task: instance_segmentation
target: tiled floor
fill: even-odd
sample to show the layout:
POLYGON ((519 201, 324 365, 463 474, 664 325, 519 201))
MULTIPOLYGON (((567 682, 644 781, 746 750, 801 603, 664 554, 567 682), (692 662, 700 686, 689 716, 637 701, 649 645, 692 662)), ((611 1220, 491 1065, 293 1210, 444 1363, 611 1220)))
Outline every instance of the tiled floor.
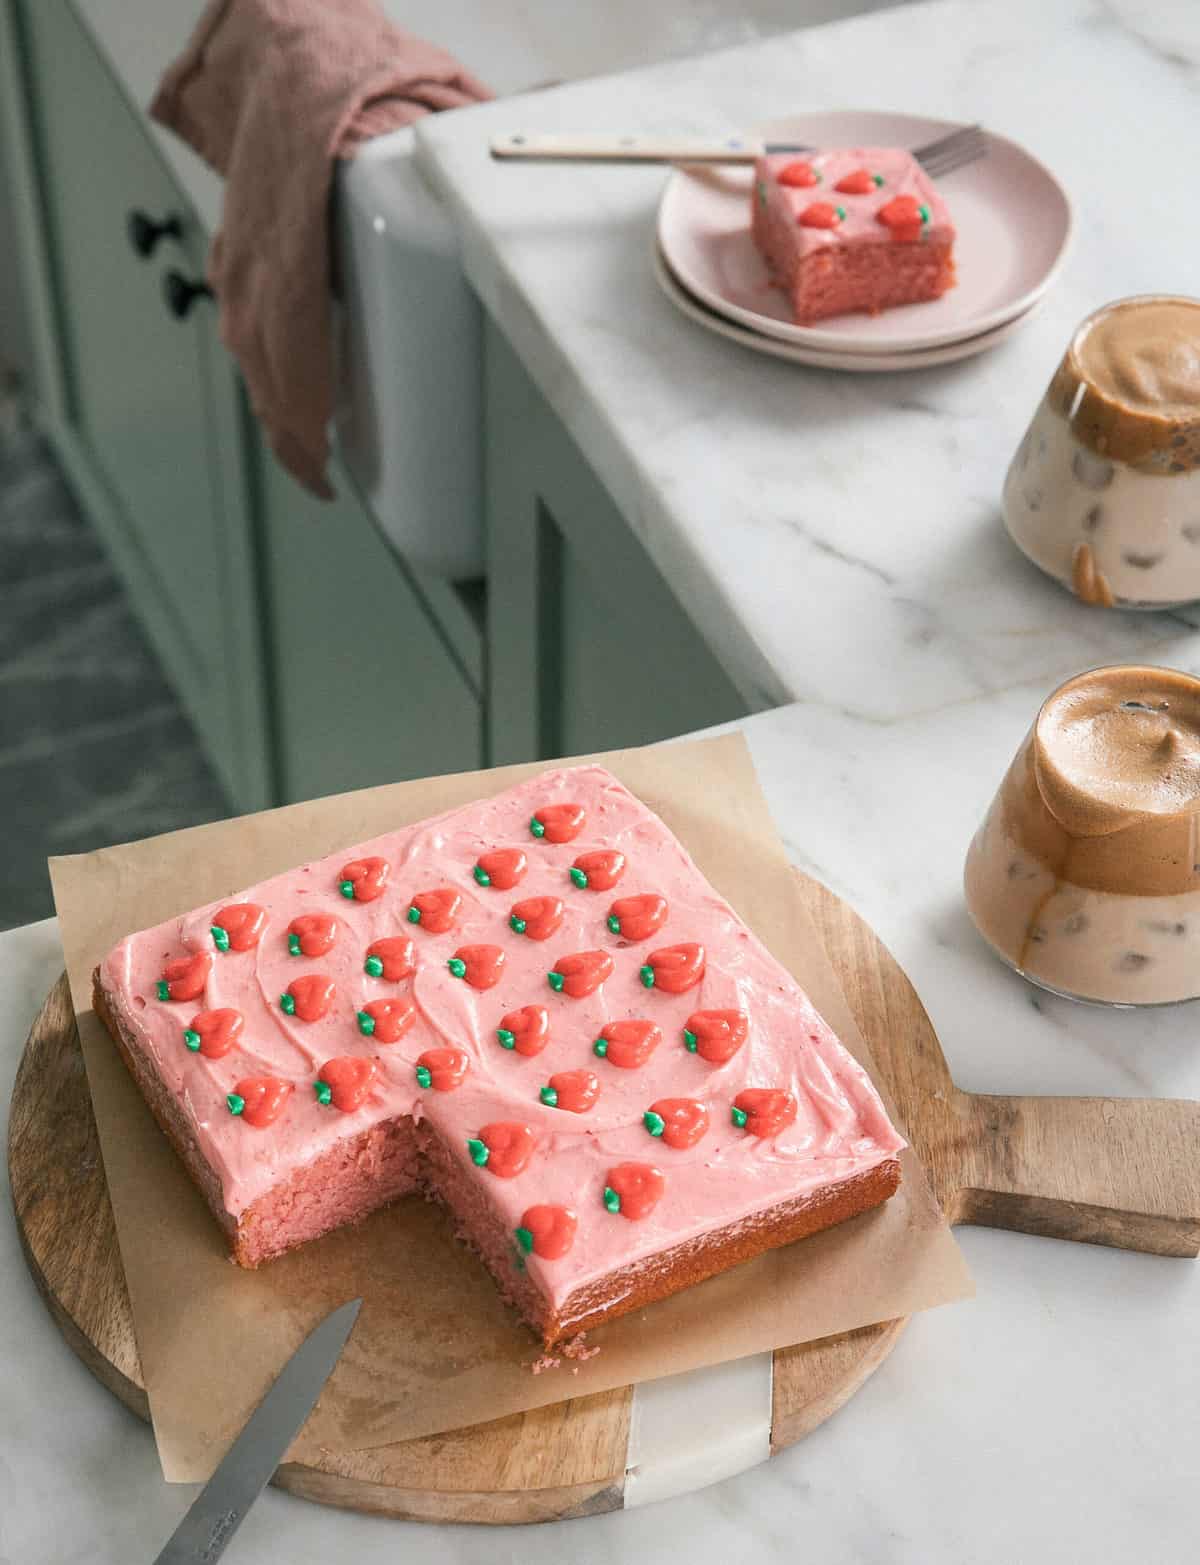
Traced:
POLYGON ((45 858, 150 835, 227 815, 229 805, 129 608, 98 541, 84 521, 44 445, 13 416, 0 419, 0 842, 4 852, 0 880, 0 929, 43 917, 54 911, 45 858))

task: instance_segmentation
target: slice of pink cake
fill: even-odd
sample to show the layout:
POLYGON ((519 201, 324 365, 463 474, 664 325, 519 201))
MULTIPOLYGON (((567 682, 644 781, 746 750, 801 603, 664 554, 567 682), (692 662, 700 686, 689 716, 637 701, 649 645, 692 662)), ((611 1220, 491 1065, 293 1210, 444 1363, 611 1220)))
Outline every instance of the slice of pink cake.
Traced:
POLYGON ((933 183, 909 152, 894 148, 854 148, 823 151, 800 158, 777 154, 758 158, 752 190, 751 227, 754 241, 765 259, 772 282, 787 293, 795 321, 802 326, 845 313, 869 313, 941 297, 955 282, 953 251, 955 233, 946 206, 933 183))
POLYGON ((591 766, 548 772, 497 796, 293 870, 122 941, 97 969, 95 1003, 150 1106, 227 1234, 235 1260, 251 1267, 412 1191, 441 1199, 502 1288, 547 1343, 665 1296, 741 1261, 877 1206, 897 1189, 902 1145, 869 1079, 795 983, 702 876, 668 828, 605 770, 591 766))

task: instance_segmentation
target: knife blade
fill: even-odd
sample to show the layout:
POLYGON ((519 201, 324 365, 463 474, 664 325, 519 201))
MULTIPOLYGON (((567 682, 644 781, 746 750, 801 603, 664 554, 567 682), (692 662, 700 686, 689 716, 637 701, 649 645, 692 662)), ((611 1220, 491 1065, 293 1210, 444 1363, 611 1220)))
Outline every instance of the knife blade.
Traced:
POLYGON ((308 1336, 290 1358, 155 1561, 155 1565, 214 1565, 309 1415, 340 1356, 360 1311, 361 1298, 335 1309, 308 1336))

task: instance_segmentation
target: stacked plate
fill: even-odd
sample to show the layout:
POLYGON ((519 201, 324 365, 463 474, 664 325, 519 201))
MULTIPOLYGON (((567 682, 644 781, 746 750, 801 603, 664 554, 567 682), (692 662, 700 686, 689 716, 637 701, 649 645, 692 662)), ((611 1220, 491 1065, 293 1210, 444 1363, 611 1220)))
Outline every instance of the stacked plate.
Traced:
MULTIPOLYGON (((957 285, 939 300, 890 310, 876 316, 843 316, 803 328, 792 323, 784 294, 771 286, 749 230, 752 170, 744 167, 677 169, 668 181, 660 206, 654 262, 657 279, 675 306, 696 323, 755 350, 806 365, 854 371, 913 369, 963 359, 1000 343, 1028 319, 1064 265, 1072 229, 1071 205, 1061 186, 1035 158, 1009 139, 990 133, 988 155, 938 180, 956 228, 957 285)), ((759 128, 762 138, 814 147, 889 146, 921 147, 956 128, 950 122, 899 114, 844 112, 796 116, 759 128)))

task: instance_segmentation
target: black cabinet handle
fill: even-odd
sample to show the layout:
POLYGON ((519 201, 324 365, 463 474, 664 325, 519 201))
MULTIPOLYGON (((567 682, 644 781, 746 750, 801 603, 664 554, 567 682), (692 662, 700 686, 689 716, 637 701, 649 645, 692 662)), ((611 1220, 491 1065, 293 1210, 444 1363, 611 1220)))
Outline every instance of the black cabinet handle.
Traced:
POLYGON ((161 240, 168 237, 182 239, 182 225, 178 216, 172 214, 157 222, 141 209, 133 209, 127 216, 127 232, 132 247, 143 258, 150 257, 161 240))
POLYGON ((205 282, 190 279, 175 269, 171 269, 164 275, 163 286, 164 297, 168 308, 172 315, 181 320, 187 318, 197 298, 214 298, 212 289, 205 282))

